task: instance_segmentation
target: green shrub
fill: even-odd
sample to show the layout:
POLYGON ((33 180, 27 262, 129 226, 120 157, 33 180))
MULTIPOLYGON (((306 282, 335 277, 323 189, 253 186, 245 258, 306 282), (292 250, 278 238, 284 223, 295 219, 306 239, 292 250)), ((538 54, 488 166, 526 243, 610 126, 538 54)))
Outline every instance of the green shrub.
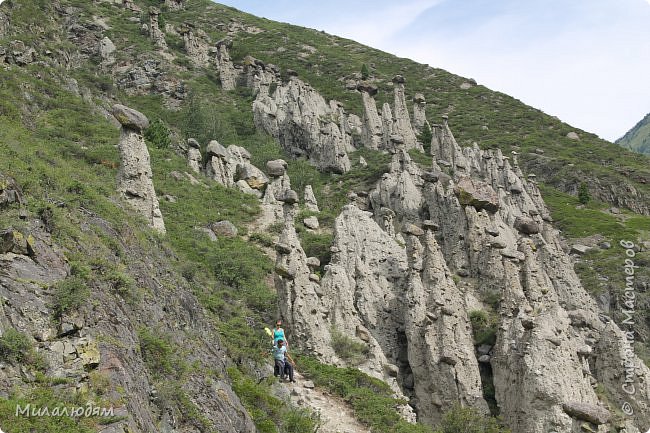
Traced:
POLYGON ((13 363, 24 363, 29 357, 32 347, 32 346, 27 336, 12 328, 8 328, 0 337, 0 358, 1 360, 13 363))
POLYGON ((188 368, 181 358, 177 347, 172 344, 169 336, 162 334, 154 333, 146 328, 141 328, 138 332, 138 336, 140 344, 140 351, 145 362, 150 371, 157 377, 172 378, 179 379, 188 368))
POLYGON ((273 396, 268 381, 256 381, 232 366, 228 371, 229 375, 233 381, 233 389, 251 415, 256 426, 260 432, 267 433, 315 433, 321 424, 318 416, 304 409, 295 408, 273 396))
POLYGON ((441 423, 435 433, 508 433, 511 431, 505 427, 495 418, 483 416, 473 408, 470 408, 457 406, 445 414, 441 423))
POLYGON ((147 141, 154 146, 161 149, 168 148, 171 144, 171 132, 163 120, 157 119, 151 123, 149 127, 144 131, 144 136, 147 141))
POLYGON ((369 347, 364 343, 346 335, 333 328, 331 331, 332 342, 332 346, 335 352, 340 358, 353 365, 357 365, 363 362, 369 351, 369 347))
POLYGON ((498 323, 498 319, 495 315, 482 310, 474 310, 470 312, 469 316, 474 336, 474 343, 477 345, 485 344, 494 345, 496 341, 496 330, 498 323))
POLYGON ((578 199, 581 204, 587 204, 590 200, 591 198, 587 184, 584 182, 582 182, 579 187, 578 192, 578 199))
POLYGON ((76 310, 86 303, 90 295, 90 290, 85 279, 78 275, 72 275, 54 285, 54 299, 53 310, 55 318, 59 319, 65 314, 72 310, 76 310))
POLYGON ((361 68, 361 77, 363 80, 367 80, 369 78, 370 74, 369 68, 368 68, 367 64, 364 63, 361 68))

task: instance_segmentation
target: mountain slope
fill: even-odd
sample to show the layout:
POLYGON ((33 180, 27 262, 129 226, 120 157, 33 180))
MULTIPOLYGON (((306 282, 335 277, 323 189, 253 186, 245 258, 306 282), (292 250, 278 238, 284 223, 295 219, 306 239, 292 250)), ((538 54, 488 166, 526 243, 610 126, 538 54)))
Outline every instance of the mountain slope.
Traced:
POLYGON ((650 114, 648 114, 623 136, 616 141, 616 143, 627 149, 644 154, 650 154, 650 114))
MULTIPOLYGON (((548 184, 539 187, 562 231, 587 243, 635 241, 638 265, 638 353, 647 348, 647 286, 648 168, 645 161, 587 133, 566 137, 574 129, 512 99, 442 70, 411 62, 320 32, 261 19, 206 1, 6 1, 0 9, 0 150, 0 227, 3 231, 0 282, 3 297, 0 344, 2 390, 12 390, 0 406, 0 426, 7 431, 211 431, 305 432, 315 429, 317 417, 284 401, 289 389, 275 382, 261 353, 268 345, 263 329, 279 312, 286 317, 292 350, 304 350, 297 367, 320 388, 344 398, 360 421, 375 431, 424 432, 441 423, 473 422, 501 429, 487 414, 502 411, 511 427, 545 431, 547 421, 577 427, 588 416, 574 404, 578 401, 613 411, 611 424, 642 422, 647 401, 642 394, 634 401, 635 419, 614 412, 621 399, 616 366, 608 362, 620 342, 616 328, 583 291, 543 203, 533 173, 548 184), (153 182, 167 234, 148 228, 148 218, 128 205, 139 196, 115 183, 124 177, 124 146, 148 148, 141 174, 153 182), (118 416, 108 419, 14 419, 15 404, 61 404, 114 405, 118 416), (485 208, 454 190, 468 172, 500 193, 485 208), (154 122, 142 134, 114 112, 115 102, 140 110, 154 122), (547 365, 565 368, 578 383, 549 392, 547 365), (424 98, 429 104, 423 120, 433 128, 430 134, 406 134, 424 98), (536 221, 544 234, 522 234, 513 221, 523 211, 536 221), (511 341, 532 347, 540 374, 518 360, 526 351, 509 352, 511 341), (370 134, 361 127, 376 101, 381 108, 380 130, 370 134), (509 384, 504 375, 512 366, 526 388, 509 384), (491 240, 495 228, 484 227, 485 218, 495 219, 503 239, 491 240), (517 415, 528 404, 539 412, 536 421, 517 415), (581 205, 576 196, 583 182, 592 198, 581 205), (309 184, 314 192, 310 200, 288 192, 305 190, 309 184), (477 361, 485 343, 493 364, 477 361), (404 298, 416 307, 399 316, 404 298), (593 376, 580 376, 586 362, 593 376), (476 409, 458 409, 453 403, 468 404, 476 409), (355 298, 345 287, 358 286, 355 298), (416 417, 429 425, 408 423, 416 417)), ((585 287, 593 294, 610 293, 607 305, 618 324, 624 320, 625 276, 620 270, 621 248, 594 248, 576 261, 585 287)))

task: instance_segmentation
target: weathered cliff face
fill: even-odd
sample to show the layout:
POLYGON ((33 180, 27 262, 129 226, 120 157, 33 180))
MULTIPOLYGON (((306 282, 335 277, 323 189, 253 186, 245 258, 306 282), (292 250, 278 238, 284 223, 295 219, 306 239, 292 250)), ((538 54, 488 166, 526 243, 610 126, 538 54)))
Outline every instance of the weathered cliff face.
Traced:
POLYGON ((236 186, 243 191, 262 197, 262 191, 268 182, 267 176, 250 162, 251 154, 245 149, 235 145, 231 145, 225 148, 214 139, 208 145, 206 150, 207 156, 205 171, 206 175, 225 186, 236 186))
MULTIPOLYGON (((103 430, 118 433, 131 432, 138 433, 159 432, 176 433, 196 431, 196 427, 184 419, 185 408, 172 396, 186 395, 190 402, 201 408, 202 414, 216 431, 232 433, 256 433, 255 426, 226 380, 226 353, 220 346, 219 337, 184 279, 170 272, 173 267, 167 255, 155 249, 142 250, 128 236, 124 237, 105 220, 88 216, 80 226, 80 233, 91 238, 99 233, 127 246, 124 250, 131 265, 129 271, 146 294, 144 299, 124 298, 108 282, 101 279, 88 282, 93 301, 73 312, 65 312, 56 320, 53 307, 57 302, 56 284, 71 276, 71 268, 64 254, 96 254, 97 245, 81 245, 74 251, 67 250, 56 244, 47 232, 43 221, 31 220, 27 230, 31 236, 33 249, 31 254, 9 251, 0 251, 0 298, 0 336, 12 328, 26 335, 44 360, 46 377, 65 379, 64 385, 57 385, 56 395, 91 389, 96 392, 95 384, 89 377, 104 381, 103 397, 113 406, 116 419, 103 430), (178 390, 167 389, 157 383, 144 358, 138 331, 144 328, 159 335, 168 335, 177 347, 192 347, 191 362, 197 362, 197 369, 190 372, 183 388, 178 390)), ((33 373, 24 366, 4 362, 0 374, 0 389, 5 392, 35 381, 33 373)), ((117 259, 109 253, 103 256, 105 267, 117 259)))
MULTIPOLYGON (((548 212, 533 178, 525 179, 513 154, 512 162, 499 151, 484 151, 475 146, 462 148, 456 143, 446 122, 434 128, 432 150, 434 157, 431 168, 424 170, 412 162, 406 150, 398 150, 387 172, 369 195, 371 212, 365 212, 349 204, 336 220, 332 259, 321 282, 317 303, 312 297, 308 308, 283 309, 290 324, 301 328, 300 338, 310 343, 307 347, 325 360, 339 362, 324 330, 332 327, 367 344, 370 353, 360 368, 393 384, 409 397, 421 420, 432 423, 439 421, 442 414, 458 402, 486 411, 485 389, 495 387, 494 403, 513 432, 577 431, 588 422, 594 430, 607 431, 615 420, 610 412, 628 400, 635 411, 630 423, 648 424, 648 369, 626 346, 625 335, 600 312, 595 302, 582 287, 564 250, 558 233, 549 222, 548 212), (496 342, 475 348, 469 312, 480 311, 494 319, 496 342), (620 390, 625 380, 622 364, 627 358, 632 365, 629 376, 641 391, 628 397, 620 390), (594 390, 598 385, 614 389, 608 405, 594 390)), ((304 291, 296 278, 290 291, 298 297, 304 291)), ((308 294, 318 290, 311 282, 308 294)))
POLYGON ((157 196, 153 185, 152 174, 149 154, 141 131, 149 126, 149 121, 143 114, 122 105, 117 104, 113 108, 113 114, 122 125, 120 141, 118 146, 120 153, 120 165, 118 173, 117 190, 128 203, 139 213, 144 216, 152 227, 161 233, 165 233, 165 227, 157 196))
POLYGON ((253 105, 254 121, 257 128, 266 132, 276 138, 286 151, 295 156, 307 156, 311 162, 322 170, 343 173, 349 170, 351 165, 347 152, 353 150, 351 137, 347 130, 345 114, 335 101, 326 102, 324 98, 310 86, 296 77, 291 77, 289 81, 278 86, 273 95, 269 96, 267 91, 260 91, 253 105))

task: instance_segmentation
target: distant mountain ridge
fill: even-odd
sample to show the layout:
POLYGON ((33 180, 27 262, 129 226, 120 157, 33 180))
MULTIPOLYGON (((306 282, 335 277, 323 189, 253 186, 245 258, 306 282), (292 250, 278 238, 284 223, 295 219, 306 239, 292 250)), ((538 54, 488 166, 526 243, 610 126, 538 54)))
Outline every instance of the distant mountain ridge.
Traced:
POLYGON ((649 113, 640 121, 622 137, 615 141, 615 143, 620 145, 625 148, 630 150, 648 155, 650 155, 650 113, 649 113))

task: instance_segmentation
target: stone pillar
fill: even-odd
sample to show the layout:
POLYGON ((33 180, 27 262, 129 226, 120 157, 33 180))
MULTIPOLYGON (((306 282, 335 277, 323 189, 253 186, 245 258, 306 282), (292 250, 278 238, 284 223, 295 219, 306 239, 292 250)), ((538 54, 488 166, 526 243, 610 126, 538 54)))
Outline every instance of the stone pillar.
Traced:
POLYGON ((153 184, 150 157, 142 133, 149 125, 148 119, 142 113, 119 104, 113 107, 113 114, 122 126, 119 144, 120 164, 117 180, 117 191, 133 208, 146 218, 150 226, 161 233, 165 233, 165 226, 153 184))

